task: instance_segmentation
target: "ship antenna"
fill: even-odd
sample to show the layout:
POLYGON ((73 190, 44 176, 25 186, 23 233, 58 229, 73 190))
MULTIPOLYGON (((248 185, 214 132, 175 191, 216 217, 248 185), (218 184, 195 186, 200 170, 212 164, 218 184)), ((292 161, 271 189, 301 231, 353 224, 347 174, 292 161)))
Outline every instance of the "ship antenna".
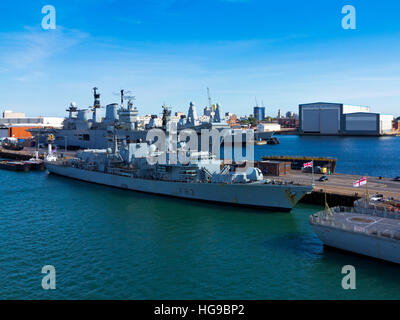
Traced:
POLYGON ((120 96, 121 107, 125 106, 124 105, 125 98, 126 99, 131 100, 135 100, 135 97, 133 96, 128 96, 125 94, 130 94, 131 92, 132 91, 128 91, 124 89, 120 89, 119 93, 114 93, 112 94, 120 96))
POLYGON ((212 105, 212 102, 210 94, 210 90, 207 86, 207 90, 208 100, 209 106, 211 109, 212 105))
POLYGON ((102 107, 100 105, 100 93, 97 92, 98 88, 96 87, 93 88, 94 103, 93 108, 98 108, 102 107))

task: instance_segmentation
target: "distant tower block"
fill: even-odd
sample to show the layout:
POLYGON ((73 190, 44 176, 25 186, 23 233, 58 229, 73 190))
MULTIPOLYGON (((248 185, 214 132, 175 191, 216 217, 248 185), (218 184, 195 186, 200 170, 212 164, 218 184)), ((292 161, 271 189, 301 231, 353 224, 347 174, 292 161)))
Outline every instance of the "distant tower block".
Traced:
POLYGON ((190 102, 190 105, 187 118, 187 123, 191 125, 197 125, 197 120, 198 118, 196 108, 193 102, 190 102))
POLYGON ((219 104, 217 103, 216 105, 213 122, 218 123, 222 122, 221 121, 221 117, 220 115, 221 113, 221 109, 219 104))

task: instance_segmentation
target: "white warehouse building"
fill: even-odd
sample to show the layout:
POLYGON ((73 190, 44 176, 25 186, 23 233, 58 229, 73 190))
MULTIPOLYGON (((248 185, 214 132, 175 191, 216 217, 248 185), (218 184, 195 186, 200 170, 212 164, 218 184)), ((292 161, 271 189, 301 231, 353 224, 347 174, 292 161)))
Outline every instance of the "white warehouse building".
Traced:
POLYGON ((348 105, 335 103, 318 102, 316 103, 303 104, 299 105, 299 129, 301 133, 308 134, 333 135, 370 135, 375 136, 392 133, 392 125, 394 117, 391 115, 383 115, 376 113, 371 113, 369 107, 348 105))
POLYGON ((280 131, 281 129, 281 125, 278 123, 271 122, 267 123, 259 123, 256 128, 257 128, 257 132, 273 132, 280 131))

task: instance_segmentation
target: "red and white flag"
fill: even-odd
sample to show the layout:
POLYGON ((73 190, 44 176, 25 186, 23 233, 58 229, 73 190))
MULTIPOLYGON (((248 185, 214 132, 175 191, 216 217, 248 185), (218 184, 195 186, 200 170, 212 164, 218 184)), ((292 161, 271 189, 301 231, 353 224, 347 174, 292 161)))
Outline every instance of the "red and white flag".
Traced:
POLYGON ((308 162, 303 164, 303 168, 306 168, 313 167, 313 161, 308 162))
POLYGON ((361 186, 366 184, 367 183, 367 179, 368 178, 364 177, 362 178, 357 181, 356 181, 353 183, 353 187, 357 188, 361 186))

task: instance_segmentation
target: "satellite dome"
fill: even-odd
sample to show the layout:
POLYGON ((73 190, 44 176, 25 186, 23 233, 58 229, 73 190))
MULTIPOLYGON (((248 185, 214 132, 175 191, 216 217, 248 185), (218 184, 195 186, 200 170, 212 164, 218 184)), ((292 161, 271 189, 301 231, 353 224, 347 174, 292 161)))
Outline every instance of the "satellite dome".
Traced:
POLYGON ((76 107, 76 102, 71 102, 70 105, 72 107, 76 107))

